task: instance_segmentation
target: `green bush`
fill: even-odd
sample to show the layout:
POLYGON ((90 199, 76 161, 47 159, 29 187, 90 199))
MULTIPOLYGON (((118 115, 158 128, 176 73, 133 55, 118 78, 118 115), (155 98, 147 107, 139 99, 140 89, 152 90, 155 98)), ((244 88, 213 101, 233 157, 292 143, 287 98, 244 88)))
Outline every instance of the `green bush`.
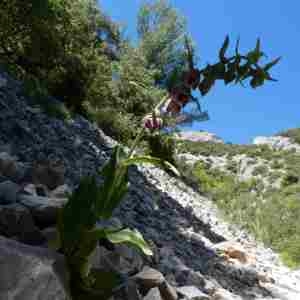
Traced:
POLYGON ((299 182, 299 177, 298 173, 288 172, 288 173, 284 175, 282 183, 282 186, 286 187, 287 186, 295 184, 299 182))
POLYGON ((270 166, 272 169, 282 169, 284 168, 284 164, 278 160, 274 159, 276 160, 273 160, 270 166))
POLYGON ((265 176, 268 172, 269 170, 267 166, 265 165, 258 165, 260 166, 256 166, 253 171, 252 174, 253 176, 262 175, 260 176, 265 176))
POLYGON ((125 145, 129 145, 135 137, 137 133, 138 129, 138 125, 135 120, 133 116, 129 114, 119 112, 113 109, 108 108, 100 110, 96 112, 90 112, 90 116, 107 135, 110 136, 120 142, 124 143, 125 145))
POLYGON ((60 119, 65 120, 71 119, 71 114, 70 112, 63 103, 51 98, 47 89, 38 79, 32 76, 27 76, 23 84, 24 92, 26 95, 30 97, 33 105, 37 105, 41 107, 44 112, 51 117, 60 119))
POLYGON ((300 144, 300 128, 292 128, 294 129, 290 129, 286 131, 278 133, 277 135, 280 136, 288 137, 292 139, 295 142, 299 144, 300 144))
POLYGON ((173 137, 168 134, 160 133, 155 133, 153 134, 149 134, 147 137, 149 149, 149 153, 151 156, 160 158, 173 164, 175 164, 175 141, 173 137))
MULTIPOLYGON (((198 162, 192 171, 187 168, 184 171, 189 179, 194 178, 200 192, 202 192, 210 196, 222 210, 225 217, 253 233, 256 237, 267 245, 280 253, 285 263, 291 267, 296 267, 300 265, 300 257, 299 253, 300 247, 300 226, 298 221, 300 214, 300 185, 296 184, 290 185, 279 191, 276 189, 265 189, 263 182, 257 178, 253 178, 245 182, 240 182, 236 180, 234 176, 227 174, 216 169, 210 169, 204 162, 198 162)), ((270 174, 276 177, 282 174, 278 172, 274 172, 270 174)))

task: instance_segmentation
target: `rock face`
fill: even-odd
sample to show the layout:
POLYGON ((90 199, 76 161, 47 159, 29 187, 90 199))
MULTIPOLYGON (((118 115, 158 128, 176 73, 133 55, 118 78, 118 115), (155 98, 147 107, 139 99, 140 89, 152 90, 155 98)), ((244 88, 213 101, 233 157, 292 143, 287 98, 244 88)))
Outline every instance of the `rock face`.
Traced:
MULTIPOLYGON (((145 166, 130 168, 130 190, 114 216, 114 223, 119 227, 125 226, 138 229, 151 244, 155 256, 146 258, 136 251, 123 245, 110 249, 101 248, 93 259, 93 265, 110 270, 118 269, 124 278, 124 283, 114 294, 114 300, 133 300, 220 299, 284 299, 293 300, 300 299, 300 275, 283 266, 275 253, 259 244, 245 232, 223 220, 213 202, 197 193, 181 181, 154 167, 145 166)), ((61 261, 61 257, 47 249, 45 241, 55 236, 55 224, 57 209, 65 203, 67 194, 76 186, 82 176, 95 173, 110 156, 114 141, 107 137, 94 125, 79 116, 67 123, 47 116, 32 108, 22 92, 21 85, 4 74, 0 77, 5 79, 0 87, 0 182, 3 193, 0 199, 0 235, 8 237, 0 237, 0 300, 34 299, 65 299, 63 272, 57 273, 56 260, 61 261), (12 239, 28 243, 34 241, 35 247, 18 243, 12 239), (11 190, 11 194, 5 193, 7 185, 11 190)), ((214 159, 213 163, 223 166, 223 159, 214 159)))
POLYGON ((293 142, 290 138, 281 136, 274 136, 268 137, 262 136, 258 136, 253 140, 253 144, 260 145, 267 145, 274 149, 279 150, 293 150, 297 152, 300 152, 300 145, 293 142))
POLYGON ((59 263, 62 264, 63 258, 56 254, 46 249, 27 246, 11 240, 6 239, 0 236, 0 268, 1 272, 0 281, 0 300, 13 300, 17 299, 28 300, 37 300, 41 299, 46 300, 65 300, 67 296, 60 275, 55 270, 55 263, 59 263))
POLYGON ((220 143, 224 143, 222 139, 214 134, 212 133, 207 132, 203 131, 183 131, 185 132, 180 132, 177 136, 178 139, 191 141, 196 142, 207 142, 220 143))

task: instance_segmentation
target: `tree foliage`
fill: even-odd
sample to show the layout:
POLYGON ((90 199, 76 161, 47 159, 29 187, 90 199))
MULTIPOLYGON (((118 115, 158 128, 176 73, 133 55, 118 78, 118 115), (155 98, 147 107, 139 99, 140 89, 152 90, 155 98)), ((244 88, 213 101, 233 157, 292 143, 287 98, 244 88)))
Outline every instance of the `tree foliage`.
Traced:
POLYGON ((153 68, 159 71, 156 78, 158 82, 165 83, 165 81, 176 68, 181 68, 186 65, 185 36, 188 35, 185 18, 171 6, 169 2, 165 0, 158 0, 160 1, 149 2, 145 2, 141 7, 139 12, 137 29, 139 37, 139 46, 145 56, 148 68, 153 68))

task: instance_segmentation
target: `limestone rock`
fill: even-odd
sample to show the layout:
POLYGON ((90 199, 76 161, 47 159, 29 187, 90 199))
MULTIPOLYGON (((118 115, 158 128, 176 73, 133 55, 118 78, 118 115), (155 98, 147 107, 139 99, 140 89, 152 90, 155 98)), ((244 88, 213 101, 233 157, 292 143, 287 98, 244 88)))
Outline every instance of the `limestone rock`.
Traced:
POLYGON ((50 197, 57 198, 67 198, 69 194, 73 193, 72 192, 71 188, 66 184, 62 184, 64 185, 59 186, 52 191, 51 190, 50 197))
POLYGON ((57 218, 57 213, 58 209, 62 207, 68 200, 64 198, 52 198, 35 196, 23 195, 19 195, 18 200, 22 204, 29 209, 35 220, 37 225, 42 228, 50 226, 56 224, 57 218))
POLYGON ((220 143, 224 143, 222 139, 214 134, 209 132, 203 131, 183 131, 178 134, 178 139, 191 141, 196 142, 207 142, 220 143))
POLYGON ((208 300, 211 298, 206 294, 205 294, 197 288, 194 286, 185 286, 183 287, 177 288, 177 290, 178 294, 190 300, 208 300))
POLYGON ((114 293, 114 300, 142 300, 142 297, 138 289, 138 287, 135 281, 131 280, 129 280, 126 285, 114 293))
POLYGON ((0 155, 0 173, 5 177, 15 182, 20 182, 24 178, 27 169, 25 164, 16 161, 16 158, 5 152, 1 152, 0 155))
POLYGON ((156 287, 157 287, 165 281, 164 276, 158 271, 149 267, 144 267, 142 271, 135 275, 134 277, 137 281, 140 284, 146 289, 150 289, 156 287))
POLYGON ((13 237, 24 243, 31 245, 41 245, 45 240, 45 239, 39 230, 34 223, 32 216, 27 208, 19 204, 16 203, 14 204, 4 206, 0 206, 0 234, 9 237, 13 237))
POLYGON ((178 296, 175 288, 168 283, 167 281, 163 281, 159 286, 159 290, 163 299, 166 300, 177 300, 178 298, 178 296))
POLYGON ((64 286, 66 274, 63 268, 60 274, 56 272, 55 264, 58 265, 63 265, 63 258, 55 253, 46 249, 24 245, 0 236, 0 268, 1 272, 0 281, 0 299, 11 300, 21 299, 24 300, 63 300, 67 299, 67 295, 64 286))
POLYGON ((214 246, 214 249, 221 251, 225 258, 228 259, 235 259, 244 264, 249 263, 253 263, 254 259, 250 254, 248 254, 241 244, 231 241, 225 241, 214 246))
POLYGON ((150 289, 146 296, 142 299, 145 300, 165 300, 163 299, 162 298, 160 292, 158 288, 154 288, 150 289))
POLYGON ((293 150, 297 152, 300 152, 300 145, 293 142, 289 137, 277 136, 272 136, 268 137, 264 136, 258 136, 253 140, 253 144, 258 145, 267 145, 272 148, 278 150, 293 150))
POLYGON ((17 200, 17 195, 20 189, 20 187, 15 183, 11 181, 5 181, 0 183, 0 204, 11 204, 16 202, 17 200))
POLYGON ((43 184, 50 188, 52 190, 64 184, 65 168, 64 164, 60 161, 59 160, 55 161, 49 160, 45 160, 47 161, 41 162, 35 163, 35 164, 32 171, 32 177, 33 183, 38 184, 43 184))

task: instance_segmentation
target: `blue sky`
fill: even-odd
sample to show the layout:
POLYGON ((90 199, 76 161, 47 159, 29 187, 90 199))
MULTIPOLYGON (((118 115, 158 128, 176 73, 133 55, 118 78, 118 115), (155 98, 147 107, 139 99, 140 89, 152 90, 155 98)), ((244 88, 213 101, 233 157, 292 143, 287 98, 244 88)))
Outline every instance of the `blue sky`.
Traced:
MULTIPOLYGON (((257 37, 261 38, 263 49, 270 59, 279 56, 283 57, 282 61, 274 68, 272 73, 279 81, 274 83, 269 81, 264 87, 254 90, 237 86, 225 87, 223 83, 218 83, 213 90, 205 97, 201 99, 204 108, 208 110, 211 120, 193 125, 193 130, 205 130, 215 133, 227 141, 238 143, 250 143, 255 136, 262 135, 271 135, 284 129, 300 127, 300 104, 299 100, 300 76, 300 20, 299 16, 300 2, 279 0, 266 1, 258 0, 239 1, 235 0, 212 0, 208 1, 192 0, 187 1, 181 0, 169 1, 187 18, 189 31, 197 45, 197 53, 200 58, 199 66, 202 66, 208 62, 214 63, 217 57, 217 52, 223 42, 225 35, 229 34, 233 43, 238 36, 241 36, 241 50, 249 50, 255 46, 257 37)), ((99 0, 101 7, 116 21, 127 26, 126 32, 128 36, 135 38, 136 16, 142 0, 99 0)))

